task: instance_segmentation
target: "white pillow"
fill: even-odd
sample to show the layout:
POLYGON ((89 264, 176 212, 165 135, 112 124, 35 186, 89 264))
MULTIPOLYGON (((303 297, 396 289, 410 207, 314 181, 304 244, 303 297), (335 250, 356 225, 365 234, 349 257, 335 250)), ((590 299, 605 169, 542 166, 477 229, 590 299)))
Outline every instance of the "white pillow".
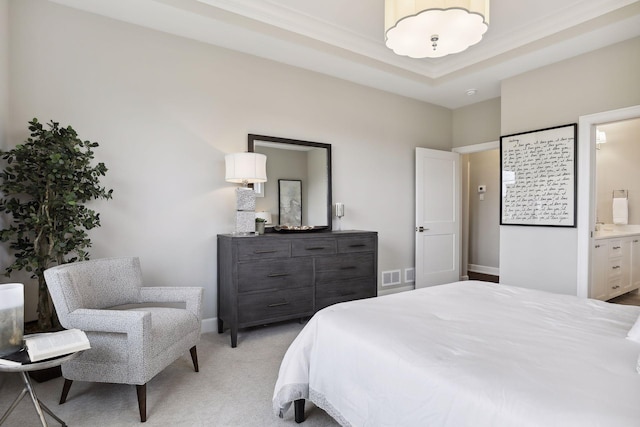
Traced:
POLYGON ((627 334, 627 339, 634 340, 632 341, 640 342, 640 316, 639 316, 634 324, 627 334))

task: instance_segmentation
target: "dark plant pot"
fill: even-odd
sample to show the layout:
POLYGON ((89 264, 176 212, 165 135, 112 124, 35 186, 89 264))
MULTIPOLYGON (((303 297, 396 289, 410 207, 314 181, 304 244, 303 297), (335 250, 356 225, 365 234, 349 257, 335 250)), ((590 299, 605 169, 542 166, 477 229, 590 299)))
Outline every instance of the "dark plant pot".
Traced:
POLYGON ((31 371, 29 372, 29 376, 33 379, 39 383, 45 382, 55 378, 61 377, 62 375, 61 370, 61 366, 57 366, 50 368, 41 370, 31 371))

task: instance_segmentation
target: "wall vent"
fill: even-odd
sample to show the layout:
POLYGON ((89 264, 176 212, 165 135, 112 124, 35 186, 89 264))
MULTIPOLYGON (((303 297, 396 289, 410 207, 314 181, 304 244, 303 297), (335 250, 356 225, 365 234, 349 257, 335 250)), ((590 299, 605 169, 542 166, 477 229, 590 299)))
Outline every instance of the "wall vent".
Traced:
POLYGON ((404 271, 404 279, 405 283, 415 282, 415 269, 413 268, 406 268, 404 271))
POLYGON ((391 270, 389 271, 383 271, 382 274, 382 286, 388 286, 401 284, 401 270, 391 270))

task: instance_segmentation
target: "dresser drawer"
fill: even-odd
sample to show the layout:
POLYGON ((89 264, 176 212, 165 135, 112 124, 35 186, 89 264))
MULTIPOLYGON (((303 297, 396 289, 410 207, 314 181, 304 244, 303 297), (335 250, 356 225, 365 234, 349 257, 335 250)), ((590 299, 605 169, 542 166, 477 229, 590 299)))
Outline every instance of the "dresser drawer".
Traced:
POLYGON ((336 303, 376 296, 376 285, 375 278, 364 278, 345 281, 331 282, 320 284, 316 287, 316 310, 317 310, 336 303))
POLYGON ((344 238, 338 239, 338 253, 370 252, 374 252, 376 248, 375 241, 372 237, 368 236, 363 236, 361 237, 354 237, 344 238))
POLYGON ((368 253, 364 254, 358 254, 315 258, 316 278, 316 283, 321 283, 355 278, 376 276, 374 269, 375 262, 373 253, 368 253))
POLYGON ((321 255, 328 255, 336 253, 336 239, 332 238, 312 238, 308 239, 300 239, 292 240, 292 256, 297 257, 321 255))
POLYGON ((237 245, 238 257, 238 261, 243 261, 278 258, 289 258, 291 249, 289 240, 279 240, 267 239, 259 237, 246 237, 237 245))
POLYGON ((275 319, 300 316, 301 317, 307 316, 313 314, 313 288, 310 287, 306 288, 274 291, 240 295, 238 297, 238 319, 240 323, 265 322, 272 321, 275 319))
POLYGON ((313 285, 313 260, 309 258, 290 259, 279 259, 264 261, 238 263, 238 292, 244 292, 273 289, 285 289, 292 288, 309 287, 313 285))

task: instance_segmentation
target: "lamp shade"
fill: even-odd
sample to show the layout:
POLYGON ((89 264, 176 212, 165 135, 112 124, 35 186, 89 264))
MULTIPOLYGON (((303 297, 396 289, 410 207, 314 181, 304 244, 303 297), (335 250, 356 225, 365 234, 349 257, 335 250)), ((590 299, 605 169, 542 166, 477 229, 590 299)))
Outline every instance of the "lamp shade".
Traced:
POLYGON ((463 51, 481 40, 489 25, 489 0, 385 0, 385 31, 386 45, 397 54, 417 58, 436 58, 463 51))
POLYGON ((258 218, 264 219, 266 224, 271 224, 272 222, 272 217, 270 212, 262 211, 258 212, 256 212, 255 217, 258 218))
POLYGON ((227 154, 225 157, 225 164, 226 168, 225 179, 227 182, 240 183, 254 183, 267 181, 266 170, 266 156, 263 154, 249 152, 227 154))

